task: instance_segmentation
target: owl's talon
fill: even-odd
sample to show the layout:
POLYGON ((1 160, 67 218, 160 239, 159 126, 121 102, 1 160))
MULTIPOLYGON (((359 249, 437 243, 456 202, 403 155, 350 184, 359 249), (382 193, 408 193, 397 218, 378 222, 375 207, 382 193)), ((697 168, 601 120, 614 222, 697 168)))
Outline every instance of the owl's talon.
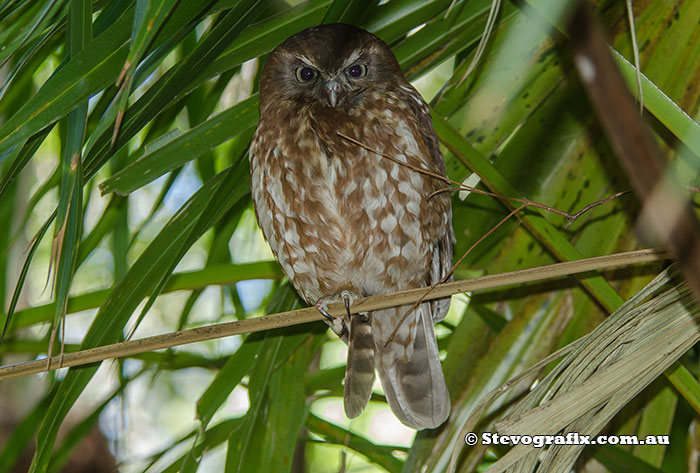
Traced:
MULTIPOLYGON (((350 308, 351 304, 355 297, 351 292, 347 290, 343 290, 340 294, 345 304, 346 312, 349 321, 352 315, 350 308)), ((365 323, 369 321, 369 313, 358 313, 354 315, 361 317, 361 320, 365 323)))
POLYGON ((347 325, 339 321, 336 322, 339 322, 339 326, 335 327, 333 326, 331 327, 338 337, 342 339, 343 337, 347 335, 347 325))
POLYGON ((341 297, 343 298, 345 305, 346 311, 348 318, 348 320, 350 320, 351 314, 350 310, 351 302, 351 297, 349 291, 345 290, 341 292, 341 297))
POLYGON ((325 304, 318 302, 315 305, 316 309, 320 312, 322 316, 332 323, 334 322, 336 318, 329 313, 325 308, 325 304))
POLYGON ((327 299, 322 298, 317 301, 314 305, 317 309, 327 321, 331 328, 337 336, 342 338, 345 334, 347 330, 346 325, 341 318, 335 317, 331 315, 326 309, 327 299))

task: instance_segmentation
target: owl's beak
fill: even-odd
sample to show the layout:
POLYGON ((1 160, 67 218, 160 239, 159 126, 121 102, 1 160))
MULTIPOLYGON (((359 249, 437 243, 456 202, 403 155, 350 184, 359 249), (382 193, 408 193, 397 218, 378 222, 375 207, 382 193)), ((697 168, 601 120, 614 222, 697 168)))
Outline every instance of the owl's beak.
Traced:
POLYGON ((325 83, 324 88, 324 94, 326 98, 328 103, 331 107, 335 107, 338 102, 338 93, 341 89, 341 86, 339 82, 334 80, 332 80, 325 83))

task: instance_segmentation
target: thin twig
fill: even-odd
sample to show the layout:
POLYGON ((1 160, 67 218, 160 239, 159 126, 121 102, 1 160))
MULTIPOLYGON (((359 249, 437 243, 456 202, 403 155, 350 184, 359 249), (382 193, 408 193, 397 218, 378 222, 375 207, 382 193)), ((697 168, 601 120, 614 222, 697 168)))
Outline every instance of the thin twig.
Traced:
MULTIPOLYGON (((445 283, 437 287, 426 297, 424 287, 359 299, 350 307, 353 314, 407 305, 421 298, 430 299, 444 298, 457 293, 479 291, 513 285, 545 280, 575 274, 668 259, 668 255, 661 249, 645 249, 555 264, 511 272, 445 283)), ((323 319, 315 307, 303 309, 180 331, 93 348, 63 355, 61 366, 66 367, 82 365, 176 346, 235 335, 274 329, 323 319)), ((0 368, 0 380, 44 372, 47 365, 46 358, 0 368)), ((345 315, 345 307, 343 303, 329 305, 328 310, 331 315, 339 317, 345 315)), ((52 356, 50 364, 53 369, 59 366, 59 356, 52 356)))
POLYGON ((444 176, 414 165, 404 162, 370 147, 361 142, 337 131, 337 135, 369 151, 422 174, 432 177, 447 183, 456 185, 458 188, 444 188, 436 190, 427 196, 428 199, 442 192, 462 191, 462 190, 493 197, 500 199, 519 203, 525 206, 538 208, 561 216, 567 219, 568 221, 565 227, 567 227, 589 210, 595 207, 606 204, 614 199, 627 194, 631 192, 631 190, 622 191, 590 204, 574 214, 560 210, 551 206, 544 204, 525 198, 507 196, 491 192, 468 186, 444 176))
POLYGON ((633 191, 630 189, 628 190, 622 191, 615 194, 611 195, 604 199, 591 203, 587 205, 577 213, 571 215, 569 222, 564 226, 567 228, 577 219, 586 212, 594 207, 601 206, 606 204, 612 200, 624 195, 631 193, 633 191))
POLYGON ((452 184, 460 185, 460 183, 440 174, 428 170, 397 159, 391 156, 374 149, 355 139, 340 132, 336 132, 337 135, 368 151, 376 154, 392 161, 398 164, 409 168, 415 171, 432 177, 447 183, 452 184))
POLYGON ((571 213, 559 210, 553 207, 523 198, 510 197, 497 194, 462 184, 461 183, 459 188, 444 188, 436 190, 427 196, 427 200, 438 194, 445 192, 449 192, 466 191, 484 195, 491 196, 501 199, 506 199, 522 203, 523 206, 539 208, 559 215, 566 218, 568 220, 565 226, 567 228, 585 213, 591 209, 608 203, 612 200, 632 192, 630 189, 616 193, 605 198, 588 204, 576 213, 571 213))

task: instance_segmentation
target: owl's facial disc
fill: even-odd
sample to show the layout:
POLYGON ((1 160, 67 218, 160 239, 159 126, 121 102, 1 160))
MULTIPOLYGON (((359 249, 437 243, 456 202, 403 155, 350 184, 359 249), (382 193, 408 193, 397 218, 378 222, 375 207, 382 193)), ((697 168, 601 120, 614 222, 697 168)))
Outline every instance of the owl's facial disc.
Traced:
POLYGON ((369 58, 359 49, 355 49, 343 59, 335 57, 325 61, 311 54, 286 53, 283 57, 287 60, 279 63, 289 72, 285 73, 289 90, 294 92, 298 98, 309 102, 320 101, 326 106, 332 108, 342 107, 346 110, 355 105, 373 80, 368 73, 372 66, 368 66, 369 58))

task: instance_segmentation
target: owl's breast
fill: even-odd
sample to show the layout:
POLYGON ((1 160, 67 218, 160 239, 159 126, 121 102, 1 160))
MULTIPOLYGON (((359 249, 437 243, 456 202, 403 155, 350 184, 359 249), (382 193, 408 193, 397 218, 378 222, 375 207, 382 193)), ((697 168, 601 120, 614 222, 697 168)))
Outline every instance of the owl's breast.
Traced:
POLYGON ((354 197, 344 171, 306 123, 295 123, 293 135, 287 135, 261 121, 251 145, 251 186, 259 224, 267 240, 285 272, 300 293, 307 301, 312 302, 325 295, 342 281, 347 280, 348 269, 356 266, 358 257, 355 253, 357 235, 351 225, 362 225, 357 221, 358 209, 349 204, 354 197))
POLYGON ((445 223, 431 216, 432 210, 424 197, 435 189, 425 176, 384 157, 385 153, 411 165, 420 160, 423 152, 410 124, 389 113, 366 116, 359 122, 347 114, 343 117, 314 116, 292 124, 293 134, 282 133, 261 121, 251 147, 251 172, 253 196, 261 228, 286 273, 302 296, 310 302, 345 288, 364 294, 373 294, 410 287, 424 282, 430 265, 431 243, 445 223), (359 140, 377 153, 349 141, 341 135, 359 140))

